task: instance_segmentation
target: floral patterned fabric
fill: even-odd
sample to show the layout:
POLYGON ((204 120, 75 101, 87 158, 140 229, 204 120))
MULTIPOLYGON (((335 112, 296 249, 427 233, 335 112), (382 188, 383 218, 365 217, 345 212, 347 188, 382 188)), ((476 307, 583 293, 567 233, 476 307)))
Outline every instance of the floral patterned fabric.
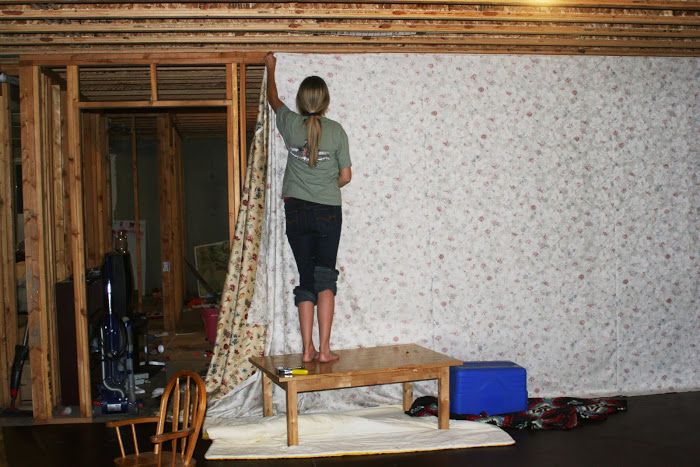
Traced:
MULTIPOLYGON (((324 76, 332 93, 329 117, 341 122, 349 135, 354 180, 342 190, 344 223, 338 259, 339 279, 332 343, 336 349, 413 342, 463 360, 512 360, 527 369, 529 396, 592 396, 691 390, 700 388, 700 362, 698 355, 700 276, 700 153, 700 59, 689 58, 390 54, 316 55, 278 55, 278 83, 282 100, 293 106, 296 89, 306 75, 324 76)), ((285 236, 280 189, 286 155, 282 139, 271 126, 268 196, 256 292, 248 319, 268 325, 267 354, 300 352, 301 344, 292 290, 299 280, 285 236)), ((300 394, 300 411, 400 402, 400 384, 300 394)), ((210 416, 261 413, 260 380, 250 378, 210 411, 210 416)), ((416 394, 436 394, 435 383, 417 384, 416 394)), ((275 388, 274 405, 284 409, 284 393, 275 388)))
MULTIPOLYGON (((217 326, 217 335, 212 358, 206 380, 207 391, 212 400, 216 400, 250 377, 254 368, 248 361, 249 357, 263 354, 266 330, 265 325, 248 322, 248 312, 253 296, 265 208, 267 171, 268 129, 269 111, 265 92, 261 92, 254 138, 251 145, 241 203, 233 238, 227 275, 223 289, 217 326)), ((263 79, 263 90, 267 81, 263 79)))

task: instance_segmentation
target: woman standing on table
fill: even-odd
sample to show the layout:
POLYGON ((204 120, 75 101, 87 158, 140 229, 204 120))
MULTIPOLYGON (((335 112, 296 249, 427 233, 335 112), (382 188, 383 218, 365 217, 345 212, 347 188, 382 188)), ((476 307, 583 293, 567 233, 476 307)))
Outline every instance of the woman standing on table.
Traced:
POLYGON ((286 234, 295 258, 300 277, 299 286, 294 288, 295 304, 298 308, 303 347, 303 362, 309 362, 316 359, 321 362, 330 362, 339 357, 330 350, 330 338, 335 304, 336 284, 338 273, 335 267, 341 231, 342 217, 340 188, 351 181, 351 165, 347 135, 340 124, 324 116, 330 101, 328 89, 323 79, 317 76, 309 76, 303 80, 297 92, 296 103, 299 113, 292 112, 279 98, 275 80, 276 57, 270 53, 264 58, 268 73, 267 92, 269 102, 276 114, 276 124, 288 150, 288 158, 283 183, 282 194, 285 204, 286 234), (317 351, 313 343, 312 334, 314 319, 314 305, 317 309, 319 328, 319 347, 317 351))

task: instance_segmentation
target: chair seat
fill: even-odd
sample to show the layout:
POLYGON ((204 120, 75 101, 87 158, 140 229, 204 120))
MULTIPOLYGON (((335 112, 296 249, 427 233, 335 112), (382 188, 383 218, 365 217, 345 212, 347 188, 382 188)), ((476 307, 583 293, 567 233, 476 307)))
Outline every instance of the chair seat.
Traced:
POLYGON ((160 466, 164 467, 169 466, 191 466, 196 465, 195 459, 191 459, 190 464, 185 464, 182 456, 178 453, 173 454, 171 451, 162 451, 158 456, 153 452, 143 452, 138 455, 132 454, 125 457, 119 457, 114 459, 114 464, 122 466, 155 467, 160 466))

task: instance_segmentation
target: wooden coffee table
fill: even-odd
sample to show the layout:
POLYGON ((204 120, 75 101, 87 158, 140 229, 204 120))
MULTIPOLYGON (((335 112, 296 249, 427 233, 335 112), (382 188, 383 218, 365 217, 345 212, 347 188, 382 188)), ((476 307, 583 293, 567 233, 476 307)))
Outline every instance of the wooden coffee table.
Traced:
POLYGON ((298 444, 298 420, 297 393, 395 383, 403 383, 403 408, 408 411, 413 401, 412 381, 438 380, 438 394, 439 406, 438 429, 449 429, 449 366, 462 365, 461 361, 414 344, 353 349, 336 351, 340 358, 336 361, 327 363, 311 362, 302 365, 302 355, 298 354, 258 357, 251 357, 250 362, 263 372, 263 416, 272 416, 272 382, 286 391, 287 440, 289 446, 298 444), (302 366, 309 370, 309 375, 285 377, 277 375, 277 367, 293 368, 302 366))

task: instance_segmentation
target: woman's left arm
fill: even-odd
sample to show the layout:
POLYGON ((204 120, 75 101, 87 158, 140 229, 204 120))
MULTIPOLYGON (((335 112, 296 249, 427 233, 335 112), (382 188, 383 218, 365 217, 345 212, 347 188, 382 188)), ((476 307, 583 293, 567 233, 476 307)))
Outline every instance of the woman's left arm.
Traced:
POLYGON ((345 167, 340 169, 339 173, 338 182, 338 187, 342 187, 346 185, 351 181, 352 175, 352 171, 351 167, 345 167))
POLYGON ((264 58, 264 59, 268 74, 267 79, 267 89, 268 101, 275 112, 284 104, 278 96, 278 94, 275 77, 276 65, 276 58, 273 53, 268 53, 264 58))

